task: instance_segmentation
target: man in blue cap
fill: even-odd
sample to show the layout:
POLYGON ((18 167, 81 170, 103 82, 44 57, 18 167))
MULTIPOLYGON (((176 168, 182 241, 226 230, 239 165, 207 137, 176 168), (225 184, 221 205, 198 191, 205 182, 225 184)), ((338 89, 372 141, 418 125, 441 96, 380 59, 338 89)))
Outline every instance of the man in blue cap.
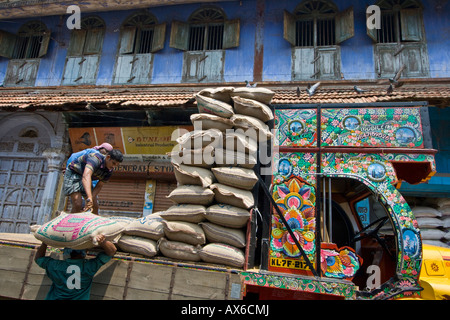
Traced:
POLYGON ((114 244, 106 240, 104 235, 97 235, 96 240, 100 246, 104 251, 98 253, 97 257, 90 259, 85 259, 86 254, 85 250, 64 249, 63 256, 66 260, 59 260, 45 256, 47 245, 44 243, 39 247, 35 257, 35 262, 42 268, 46 270, 46 274, 53 282, 51 287, 45 299, 48 300, 89 300, 93 277, 102 266, 111 260, 116 251, 114 244))

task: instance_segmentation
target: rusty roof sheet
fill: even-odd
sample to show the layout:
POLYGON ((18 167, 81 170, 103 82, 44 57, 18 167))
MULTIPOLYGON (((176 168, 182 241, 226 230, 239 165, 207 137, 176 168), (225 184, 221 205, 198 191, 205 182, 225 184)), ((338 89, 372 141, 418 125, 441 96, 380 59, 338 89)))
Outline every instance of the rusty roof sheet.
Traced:
MULTIPOLYGON (((18 109, 34 110, 41 109, 57 111, 84 110, 90 104, 96 108, 119 110, 147 108, 190 106, 195 106, 194 95, 205 87, 186 86, 188 87, 173 86, 125 87, 107 86, 103 87, 87 86, 85 87, 44 87, 22 88, 0 88, 0 109, 12 111, 18 109)), ((355 91, 352 84, 341 86, 329 84, 319 88, 313 96, 308 95, 305 84, 298 85, 292 84, 278 84, 270 86, 263 85, 275 92, 271 104, 325 104, 330 103, 349 104, 358 103, 428 101, 432 105, 450 105, 450 83, 440 83, 431 85, 421 84, 404 85, 396 89, 391 93, 387 92, 388 84, 360 86, 366 92, 360 93, 355 91), (297 86, 300 90, 300 95, 297 94, 297 86)))

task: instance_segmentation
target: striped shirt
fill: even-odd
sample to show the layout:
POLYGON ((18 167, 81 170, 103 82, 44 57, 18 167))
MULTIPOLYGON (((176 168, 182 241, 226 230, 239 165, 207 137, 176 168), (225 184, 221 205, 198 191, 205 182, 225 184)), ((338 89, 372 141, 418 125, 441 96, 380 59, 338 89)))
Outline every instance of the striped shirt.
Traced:
POLYGON ((73 171, 81 175, 82 175, 86 167, 92 170, 93 172, 92 176, 92 180, 99 180, 105 182, 109 180, 112 174, 113 170, 109 170, 106 166, 105 160, 106 156, 98 152, 94 152, 92 153, 87 153, 80 156, 76 158, 71 162, 69 163, 68 167, 73 171))

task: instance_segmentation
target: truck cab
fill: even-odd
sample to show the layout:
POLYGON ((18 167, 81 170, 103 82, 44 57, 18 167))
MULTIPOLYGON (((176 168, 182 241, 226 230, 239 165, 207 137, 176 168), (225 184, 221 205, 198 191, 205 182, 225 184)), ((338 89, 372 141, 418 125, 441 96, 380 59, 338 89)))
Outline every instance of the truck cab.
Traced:
POLYGON ((422 259, 422 245, 419 227, 410 207, 398 190, 403 180, 413 184, 426 182, 435 172, 434 150, 427 143, 427 135, 422 126, 422 113, 427 111, 422 105, 392 104, 371 105, 324 105, 274 106, 274 142, 270 182, 265 178, 267 188, 266 194, 270 195, 271 211, 266 214, 272 222, 262 231, 261 270, 259 276, 248 272, 246 291, 261 298, 324 299, 388 299, 419 296, 422 289, 419 282, 422 259))

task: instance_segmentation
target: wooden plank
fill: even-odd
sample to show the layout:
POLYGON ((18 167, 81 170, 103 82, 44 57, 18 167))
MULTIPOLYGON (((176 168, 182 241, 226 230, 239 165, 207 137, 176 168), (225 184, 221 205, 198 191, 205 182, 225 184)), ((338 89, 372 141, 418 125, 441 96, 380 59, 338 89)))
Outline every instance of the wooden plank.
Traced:
POLYGON ((102 299, 107 300, 123 300, 123 294, 126 283, 126 279, 128 266, 128 262, 117 260, 112 260, 100 268, 100 269, 94 277, 91 292, 91 299, 94 300, 102 299))
POLYGON ((170 291, 170 282, 173 266, 164 266, 142 263, 135 263, 133 265, 132 271, 130 275, 130 279, 128 286, 126 299, 168 299, 170 291))
POLYGON ((172 294, 173 300, 194 299, 224 300, 225 298, 227 288, 226 285, 227 281, 226 278, 227 274, 222 272, 209 271, 205 270, 199 270, 183 268, 178 268, 175 276, 174 285, 172 294))
POLYGON ((0 297, 6 297, 10 298, 19 299, 22 287, 25 277, 25 272, 20 271, 0 270, 0 297))

